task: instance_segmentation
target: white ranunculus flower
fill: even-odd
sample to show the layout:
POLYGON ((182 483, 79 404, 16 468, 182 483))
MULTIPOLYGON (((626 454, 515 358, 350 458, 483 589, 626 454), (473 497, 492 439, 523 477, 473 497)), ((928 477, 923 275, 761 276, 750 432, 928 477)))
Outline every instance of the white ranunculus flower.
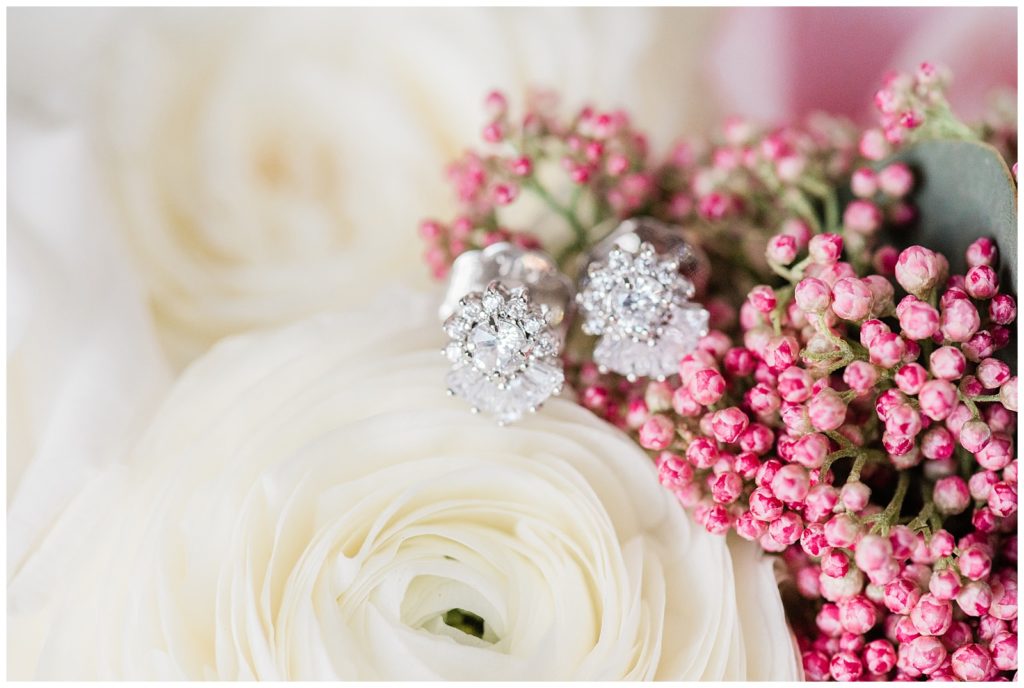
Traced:
POLYGON ((423 286, 428 278, 415 226, 425 216, 449 217, 454 201, 441 172, 448 161, 480 138, 484 94, 497 86, 518 100, 530 85, 556 88, 574 108, 583 102, 629 108, 658 144, 698 126, 707 110, 706 99, 696 98, 700 52, 711 15, 701 11, 461 8, 446 10, 372 10, 142 11, 119 14, 96 87, 99 137, 107 156, 108 180, 121 210, 121 222, 148 283, 154 312, 171 359, 184 364, 223 336, 255 327, 279 324, 329 308, 350 305, 369 289, 398 280, 423 286))
MULTIPOLYGON (((658 481, 651 461, 629 438, 570 401, 557 399, 523 422, 503 428, 444 394, 441 335, 426 297, 400 293, 355 313, 320 317, 280 330, 225 340, 187 370, 155 418, 126 469, 106 475, 83 499, 82 512, 95 515, 97 503, 108 509, 106 533, 91 524, 92 558, 67 567, 66 605, 52 614, 56 622, 10 619, 11 653, 25 653, 21 638, 34 637, 36 676, 69 678, 366 679, 796 679, 799 671, 769 562, 748 543, 728 543, 695 525, 658 481), (456 608, 472 615, 477 627, 448 625, 456 608)), ((67 540, 82 539, 73 515, 64 525, 67 540)))
MULTIPOLYGON (((96 188, 95 167, 82 129, 55 121, 33 124, 21 103, 12 97, 8 123, 8 203, 6 496, 8 585, 23 591, 7 608, 25 614, 43 608, 61 580, 63 553, 46 548, 46 542, 84 484, 122 457, 170 384, 170 373, 159 346, 141 289, 96 188)), ((21 656, 10 654, 11 667, 17 666, 21 656)))

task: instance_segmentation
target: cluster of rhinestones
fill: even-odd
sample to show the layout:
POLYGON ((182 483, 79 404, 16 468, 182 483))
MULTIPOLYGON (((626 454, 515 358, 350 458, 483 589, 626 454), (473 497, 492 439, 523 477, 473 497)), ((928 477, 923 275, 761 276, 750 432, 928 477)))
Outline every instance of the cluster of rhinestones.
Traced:
POLYGON ((591 263, 588 268, 588 280, 577 301, 584 315, 583 332, 602 337, 595 348, 595 361, 602 369, 611 370, 634 379, 641 376, 662 378, 675 372, 679 359, 695 347, 698 339, 707 333, 708 315, 706 310, 690 301, 695 291, 693 283, 680 273, 678 258, 659 256, 651 244, 643 243, 635 254, 618 247, 613 248, 604 261, 591 263))
POLYGON ((524 412, 536 410, 549 396, 559 393, 565 377, 559 359, 560 340, 547 321, 547 307, 531 304, 526 287, 509 289, 497 282, 493 282, 482 292, 475 292, 462 297, 454 313, 445 321, 444 328, 450 340, 443 352, 453 366, 447 378, 449 391, 465 399, 477 411, 484 411, 494 415, 502 423, 516 421, 524 412))

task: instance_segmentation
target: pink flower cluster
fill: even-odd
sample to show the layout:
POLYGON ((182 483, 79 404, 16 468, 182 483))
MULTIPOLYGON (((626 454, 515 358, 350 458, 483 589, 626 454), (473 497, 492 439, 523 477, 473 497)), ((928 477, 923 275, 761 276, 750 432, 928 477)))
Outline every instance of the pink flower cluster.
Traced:
POLYGON ((814 680, 990 680, 1010 678, 1017 669, 1017 378, 1005 355, 1015 326, 1017 302, 1000 281, 997 244, 981 237, 967 248, 963 273, 952 274, 947 257, 925 246, 892 247, 882 237, 915 219, 912 170, 900 162, 878 162, 923 135, 975 138, 987 132, 1006 152, 1016 149, 1016 131, 1008 117, 974 132, 954 118, 943 95, 949 77, 926 63, 913 74, 891 75, 875 98, 882 124, 859 137, 850 126, 826 117, 772 130, 730 118, 715 138, 677 145, 666 160, 655 160, 625 114, 584 108, 566 122, 555 116, 551 98, 535 96, 515 123, 501 94, 488 97, 489 120, 482 135, 494 153, 467 153, 448 170, 461 208, 453 223, 423 222, 428 262, 438 277, 461 251, 503 239, 536 246, 534 235, 501 223, 504 209, 530 192, 571 228, 575 239, 557 257, 567 267, 597 239, 589 229, 610 218, 646 214, 687 226, 716 267, 701 298, 711 314, 711 330, 666 381, 637 380, 602 373, 570 346, 565 370, 583 405, 635 436, 656 461, 660 480, 710 533, 736 533, 780 557, 789 573, 787 611, 798 638, 807 677, 814 680))
POLYGON ((968 247, 966 274, 950 275, 945 257, 916 245, 896 254, 891 275, 858 276, 851 263, 843 261, 844 243, 838 235, 818 234, 806 243, 807 256, 789 288, 755 287, 741 310, 742 339, 736 343, 720 330, 711 331, 680 363, 678 379, 610 391, 587 365, 581 373, 583 403, 638 434, 640 444, 656 453, 660 479, 710 532, 738 534, 784 556, 797 591, 815 605, 816 621, 799 636, 809 678, 845 680, 922 677, 971 680, 992 679, 1016 669, 1017 578, 1016 573, 1017 462, 1014 446, 1018 382, 1010 367, 995 355, 1007 344, 1016 314, 1016 299, 1000 291, 995 244, 984 237, 968 247), (908 294, 895 302, 897 288, 908 294))

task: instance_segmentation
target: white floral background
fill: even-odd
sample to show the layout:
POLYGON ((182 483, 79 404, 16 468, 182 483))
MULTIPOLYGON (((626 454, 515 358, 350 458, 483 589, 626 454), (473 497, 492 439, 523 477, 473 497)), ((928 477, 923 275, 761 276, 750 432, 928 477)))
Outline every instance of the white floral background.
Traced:
MULTIPOLYGON (((926 56, 970 69, 976 90, 1007 76, 986 70, 971 42, 1014 48, 998 14, 937 10, 893 18, 902 29, 840 76, 808 69, 801 37, 868 21, 866 14, 818 25, 782 11, 567 9, 533 10, 12 10, 8 12, 8 380, 7 403, 8 673, 9 677, 240 677, 391 676, 371 659, 364 667, 337 661, 339 647, 357 651, 348 630, 324 620, 316 586, 299 589, 293 616, 257 612, 229 592, 255 575, 252 566, 316 566, 262 539, 260 556, 229 572, 238 537, 256 537, 238 519, 251 516, 262 529, 298 517, 297 543, 324 511, 298 516, 280 502, 303 482, 266 456, 244 469, 225 456, 226 447, 250 439, 273 406, 230 414, 249 377, 273 397, 295 383, 273 371, 296 355, 318 352, 298 379, 336 379, 361 349, 344 330, 381 291, 430 289, 414 227, 423 216, 444 216, 452 206, 440 172, 447 160, 477 140, 484 92, 499 87, 516 98, 530 84, 558 89, 569 104, 626 105, 659 148, 681 133, 704 131, 726 111, 777 119, 805 111, 812 91, 823 105, 843 108, 850 93, 867 103, 871 80, 882 68, 926 56), (169 391, 188 364, 226 337, 285 326, 313 315, 334 313, 290 328, 220 344, 169 391), (238 482, 204 498, 217 465, 238 482), (275 495, 261 508, 250 501, 256 484, 275 495), (221 638, 249 622, 245 637, 221 638), (137 519, 137 533, 120 530, 137 519)), ((522 651, 552 676, 791 677, 795 670, 769 568, 748 551, 690 531, 689 521, 674 509, 656 517, 633 509, 663 497, 648 472, 622 467, 634 492, 596 493, 599 502, 622 519, 610 541, 579 535, 623 565, 602 584, 632 586, 666 617, 618 620, 625 636, 608 639, 603 664, 576 647, 560 667, 522 651), (672 588, 694 568, 679 562, 696 552, 719 568, 712 598, 724 604, 720 625, 685 629, 695 602, 673 597, 672 588), (635 558, 660 561, 664 589, 636 577, 635 558), (637 658, 609 650, 638 642, 632 633, 651 633, 659 641, 637 658), (774 628, 771 646, 742 641, 754 629, 774 628)), ((604 431, 572 409, 560 409, 563 434, 604 431)), ((426 656, 401 676, 454 676, 426 656)), ((328 426, 289 427, 297 452, 328 426)), ((410 399, 382 398, 380 413, 410 413, 410 399)), ((410 324, 381 317, 383 330, 400 337, 410 324)), ((324 485, 341 490, 355 477, 331 474, 324 485)), ((422 325, 406 343, 434 346, 422 325)), ((604 459, 616 466, 636 457, 624 450, 604 459)), ((266 595, 288 595, 272 585, 266 595)))

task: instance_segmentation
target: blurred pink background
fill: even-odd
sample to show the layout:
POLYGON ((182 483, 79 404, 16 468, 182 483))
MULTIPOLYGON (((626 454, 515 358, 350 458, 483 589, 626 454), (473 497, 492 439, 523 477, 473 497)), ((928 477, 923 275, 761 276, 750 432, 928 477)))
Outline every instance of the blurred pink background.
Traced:
POLYGON ((722 111, 778 121, 813 110, 825 110, 863 120, 883 72, 890 68, 909 69, 923 59, 951 67, 955 76, 950 98, 960 113, 968 118, 979 114, 991 89, 1001 86, 1017 87, 1017 9, 1013 7, 867 8, 790 7, 786 8, 738 8, 725 10, 717 23, 717 35, 711 40, 708 69, 722 111))

